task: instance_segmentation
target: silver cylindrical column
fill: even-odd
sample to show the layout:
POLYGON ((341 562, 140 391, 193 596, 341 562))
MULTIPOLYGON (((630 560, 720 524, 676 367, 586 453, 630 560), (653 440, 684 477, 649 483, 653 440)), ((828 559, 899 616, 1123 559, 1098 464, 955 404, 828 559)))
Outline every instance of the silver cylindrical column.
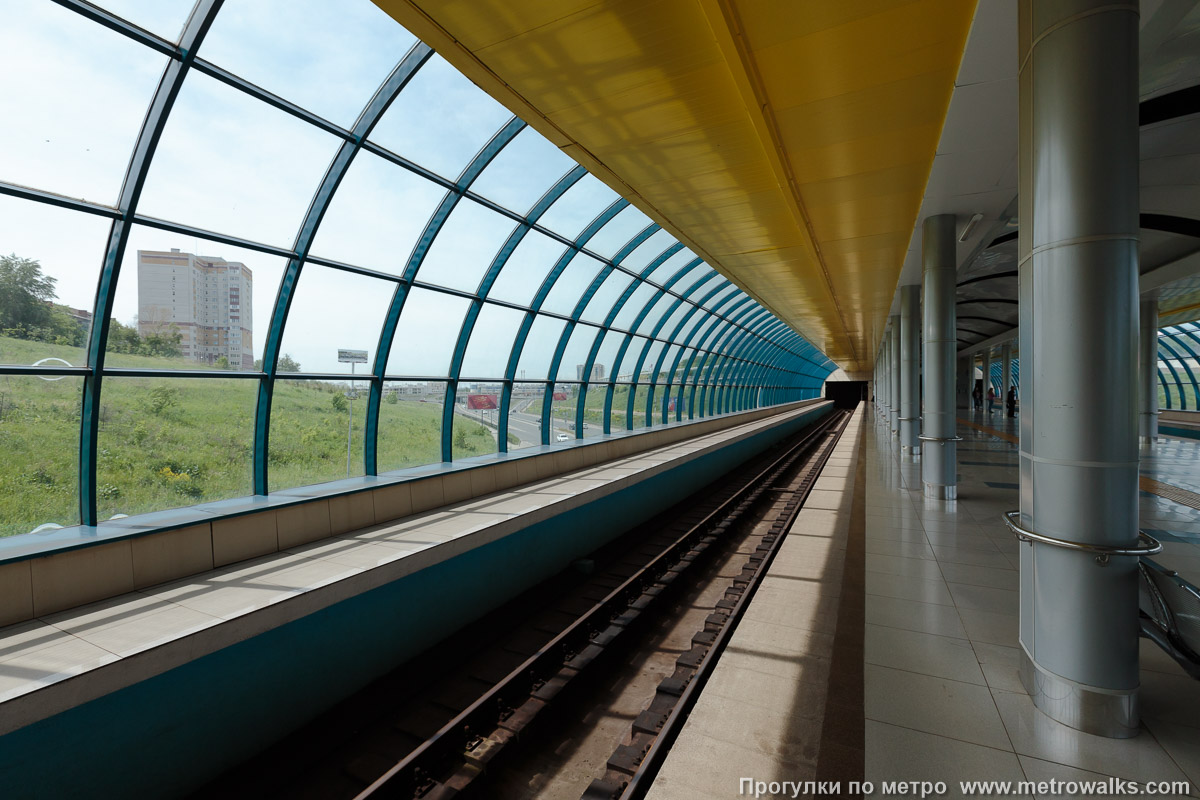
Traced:
POLYGON ((900 321, 898 315, 894 315, 890 318, 889 345, 891 384, 890 382, 889 428, 893 437, 899 437, 899 423, 901 399, 901 380, 902 382, 900 351, 900 321))
POLYGON ((901 376, 900 399, 900 434, 902 453, 910 455, 920 454, 920 370, 920 328, 921 324, 920 309, 920 285, 912 284, 901 287, 900 302, 901 306, 900 321, 901 376))
POLYGON ((954 215, 938 215, 925 218, 922 231, 924 366, 923 374, 924 402, 922 445, 922 482, 925 497, 952 501, 957 495, 956 453, 955 358, 957 347, 956 318, 956 223, 954 215))
MULTIPOLYGON (((1020 350, 1022 373, 1020 525, 1040 536, 1092 546, 1135 548, 1138 542, 1137 366, 1139 189, 1138 174, 1138 3, 1097 0, 1049 3, 1021 0, 1019 7, 1019 229, 1020 350)), ((1125 738, 1138 733, 1138 585, 1136 557, 1123 555, 1099 560, 1094 553, 1041 542, 1021 545, 1020 608, 1021 677, 1036 706, 1057 721, 1094 734, 1125 738)))
POLYGON ((883 384, 883 402, 882 407, 884 424, 889 425, 891 411, 891 386, 893 379, 891 368, 892 363, 890 354, 891 342, 890 331, 885 328, 882 344, 883 372, 884 379, 883 384))
POLYGON ((1139 443, 1144 445, 1152 443, 1157 440, 1158 432, 1158 299, 1142 299, 1140 304, 1139 371, 1138 385, 1139 397, 1139 443))
POLYGON ((1004 415, 1008 415, 1008 397, 1012 384, 1012 346, 1010 342, 1006 342, 1002 347, 1002 381, 1001 388, 1002 392, 1000 400, 1004 415))

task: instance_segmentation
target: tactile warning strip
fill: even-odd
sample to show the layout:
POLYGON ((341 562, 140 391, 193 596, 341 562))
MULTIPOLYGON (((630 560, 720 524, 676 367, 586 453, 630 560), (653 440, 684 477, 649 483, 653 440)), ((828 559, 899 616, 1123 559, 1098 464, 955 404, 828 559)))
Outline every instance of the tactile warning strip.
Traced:
POLYGON ((1147 477, 1141 476, 1139 480, 1139 488, 1143 491, 1162 497, 1176 503, 1195 509, 1200 510, 1200 494, 1147 477))

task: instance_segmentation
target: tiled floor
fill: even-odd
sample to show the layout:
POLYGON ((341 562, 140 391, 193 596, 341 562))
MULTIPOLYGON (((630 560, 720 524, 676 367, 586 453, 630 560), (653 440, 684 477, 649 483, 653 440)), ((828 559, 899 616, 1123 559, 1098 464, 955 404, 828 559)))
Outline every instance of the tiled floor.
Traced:
MULTIPOLYGON (((1013 433, 1012 420, 975 415, 976 428, 960 425, 959 500, 950 504, 922 498, 919 465, 901 459, 899 448, 871 412, 867 427, 866 627, 865 648, 866 779, 871 780, 939 780, 948 783, 951 796, 959 796, 958 780, 1090 780, 1108 776, 1137 781, 1190 781, 1192 794, 1200 793, 1200 685, 1151 644, 1142 643, 1142 734, 1133 740, 1118 741, 1091 736, 1056 723, 1035 709, 1018 679, 1018 543, 1001 523, 1001 513, 1018 507, 1016 445, 987 433, 988 426, 1013 433)), ((1142 525, 1167 542, 1160 563, 1200 576, 1200 512, 1143 492, 1142 525)), ((1200 442, 1168 440, 1154 447, 1142 473, 1173 485, 1194 490, 1200 478, 1200 442)))

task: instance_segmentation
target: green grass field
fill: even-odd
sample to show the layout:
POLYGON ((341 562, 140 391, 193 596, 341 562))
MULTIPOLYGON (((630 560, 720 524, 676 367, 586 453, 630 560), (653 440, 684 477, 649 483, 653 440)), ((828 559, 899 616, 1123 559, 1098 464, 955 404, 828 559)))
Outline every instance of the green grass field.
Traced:
MULTIPOLYGON (((254 420, 258 381, 232 378, 127 378, 107 376, 103 384, 97 463, 100 518, 167 509, 250 494, 254 420)), ((37 376, 0 376, 0 537, 27 532, 44 523, 74 524, 78 522, 77 474, 82 377, 47 381, 37 376)), ((274 490, 346 478, 348 420, 351 416, 343 386, 311 381, 280 380, 275 385, 269 449, 269 489, 274 490)), ((442 404, 407 399, 381 405, 378 451, 381 472, 440 461, 442 404)), ((79 364, 78 349, 0 337, 0 362, 26 364, 53 355, 79 364)), ((455 416, 454 458, 495 452, 494 434, 479 423, 455 416)), ((367 385, 354 400, 351 439, 351 475, 363 475, 363 433, 367 385)), ((193 369, 200 366, 179 360, 123 355, 121 367, 193 369)))

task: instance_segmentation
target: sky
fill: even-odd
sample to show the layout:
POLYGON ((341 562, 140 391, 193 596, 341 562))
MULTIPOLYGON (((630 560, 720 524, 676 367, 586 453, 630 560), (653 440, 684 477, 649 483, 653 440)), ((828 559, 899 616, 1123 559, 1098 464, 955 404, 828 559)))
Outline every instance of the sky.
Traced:
MULTIPOLYGON (((110 206, 115 203, 138 130, 168 58, 46 0, 0 0, 0 108, 22 124, 0 128, 0 179, 110 206)), ((289 249, 340 139, 194 70, 187 75, 148 173, 138 213, 289 249)), ((226 0, 198 55, 347 129, 416 39, 367 0, 226 0)), ((403 273, 414 244, 445 190, 369 152, 360 151, 345 176, 313 242, 311 254, 395 275, 403 273)), ((370 136, 380 145, 450 179, 512 115, 436 55, 415 75, 370 136)), ((336 358, 338 348, 366 349, 374 359, 381 324, 397 284, 307 263, 298 284, 282 346, 310 372, 349 372, 336 358)), ((56 280, 60 303, 91 310, 110 226, 104 218, 0 195, 0 251, 37 259, 56 280)), ((136 225, 122 265, 113 316, 130 325, 137 315, 137 249, 173 249, 243 262, 253 271, 254 354, 260 357, 285 259, 136 225)), ((460 201, 425 258, 417 279, 472 292, 515 223, 466 198, 460 201)), ((422 290, 405 306, 387 372, 444 376, 468 301, 422 290)), ((471 189, 522 214, 575 163, 529 127, 500 153, 471 189)), ((527 304, 564 247, 548 237, 530 232, 494 286, 494 298, 527 304)), ((522 314, 487 305, 467 350, 465 376, 500 377, 522 314)), ((571 238, 618 196, 588 174, 541 217, 542 225, 571 238)), ((191 6, 180 0, 99 0, 99 5, 165 38, 176 40, 191 6)), ((581 254, 572 260, 543 308, 568 314, 604 264, 581 254)), ((607 258, 651 221, 630 205, 587 244, 607 258)), ((582 319, 599 324, 631 279, 615 272, 597 293, 582 319)), ((560 376, 573 380, 596 331, 582 326, 569 346, 560 376)), ((676 240, 661 230, 624 262, 637 271, 676 240)), ((520 364, 528 378, 544 378, 549 359, 529 357, 520 364)), ((535 326, 531 341, 562 331, 548 320, 535 326)), ((686 249, 669 261, 671 273, 694 258, 686 249)), ((653 294, 643 286, 633 298, 642 302, 653 294)), ((606 341, 600 364, 616 350, 606 341)), ((616 323, 632 323, 632 306, 616 323)), ((693 270, 696 278, 711 271, 703 265, 693 270)))

